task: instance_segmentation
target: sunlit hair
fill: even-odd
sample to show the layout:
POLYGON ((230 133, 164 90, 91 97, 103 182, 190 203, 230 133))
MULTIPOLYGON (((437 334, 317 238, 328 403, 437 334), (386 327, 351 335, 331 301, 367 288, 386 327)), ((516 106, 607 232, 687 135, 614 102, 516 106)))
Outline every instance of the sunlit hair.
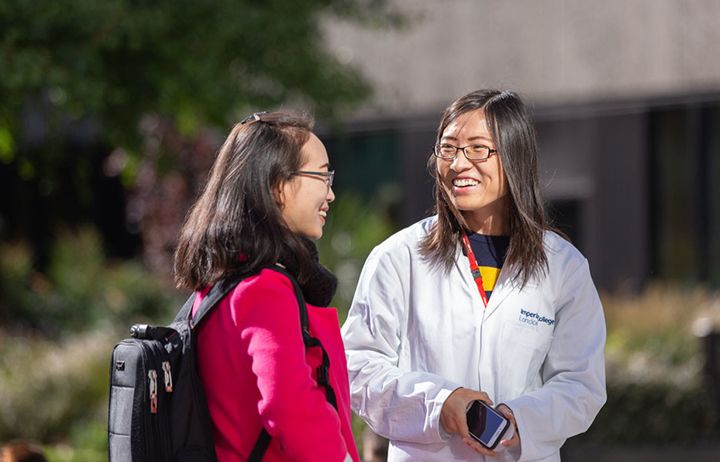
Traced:
MULTIPOLYGON (((535 132, 523 103, 515 93, 509 91, 479 90, 458 98, 445 109, 437 131, 436 142, 440 141, 447 126, 462 115, 474 111, 483 111, 500 158, 507 181, 509 193, 509 220, 510 242, 504 267, 516 270, 513 276, 523 286, 531 277, 542 274, 547 269, 547 259, 543 242, 544 231, 549 229, 543 207, 539 185, 537 169, 537 146, 535 132)), ((437 158, 431 154, 427 165, 435 180, 435 209, 438 219, 431 231, 420 244, 422 254, 446 270, 451 270, 461 233, 468 228, 462 214, 456 207, 443 183, 437 167, 437 158)))
POLYGON ((256 114, 235 125, 219 151, 202 194, 191 209, 181 230, 175 256, 175 283, 180 288, 197 290, 214 283, 226 274, 242 271, 254 272, 278 261, 282 255, 292 254, 300 264, 299 280, 303 280, 309 269, 310 255, 298 236, 287 227, 273 193, 299 169, 303 162, 300 150, 309 138, 313 123, 308 117, 278 112, 256 114))

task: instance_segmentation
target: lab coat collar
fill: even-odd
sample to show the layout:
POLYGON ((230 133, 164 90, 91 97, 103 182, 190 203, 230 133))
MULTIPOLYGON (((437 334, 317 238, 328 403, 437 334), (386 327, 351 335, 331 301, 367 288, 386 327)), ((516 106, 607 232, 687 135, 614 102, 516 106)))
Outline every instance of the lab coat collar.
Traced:
POLYGON ((484 319, 493 314, 512 291, 514 282, 510 275, 513 274, 513 270, 506 266, 502 268, 493 290, 487 306, 485 307, 474 280, 471 273, 469 261, 462 251, 462 247, 459 242, 456 247, 454 271, 458 271, 463 283, 464 289, 470 293, 474 303, 473 307, 483 312, 484 319))

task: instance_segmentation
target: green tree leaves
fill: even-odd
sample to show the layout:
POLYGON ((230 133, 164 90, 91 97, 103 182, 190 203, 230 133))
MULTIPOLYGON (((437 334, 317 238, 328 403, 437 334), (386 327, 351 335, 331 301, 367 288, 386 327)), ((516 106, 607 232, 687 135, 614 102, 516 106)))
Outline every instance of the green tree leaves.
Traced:
POLYGON ((292 0, 255 1, 251 0, 163 0, 150 2, 138 0, 84 0, 46 1, 6 0, 0 8, 0 67, 4 76, 0 83, 0 98, 3 102, 2 114, 16 122, 28 96, 45 95, 60 112, 74 116, 91 115, 102 121, 112 140, 122 145, 136 138, 136 126, 140 115, 151 112, 194 120, 196 124, 225 124, 229 115, 245 106, 274 106, 290 101, 300 101, 310 106, 322 117, 332 117, 338 110, 367 96, 369 88, 355 70, 341 64, 324 49, 319 20, 332 14, 348 17, 359 14, 392 17, 384 2, 309 0, 299 2, 292 0))

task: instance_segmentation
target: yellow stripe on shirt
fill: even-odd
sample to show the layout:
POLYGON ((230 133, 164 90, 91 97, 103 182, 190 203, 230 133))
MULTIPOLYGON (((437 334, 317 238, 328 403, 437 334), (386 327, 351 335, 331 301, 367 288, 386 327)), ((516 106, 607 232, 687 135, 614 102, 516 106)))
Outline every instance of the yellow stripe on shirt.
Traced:
POLYGON ((500 268, 491 267, 485 266, 479 266, 482 278, 483 284, 483 289, 486 291, 491 291, 493 290, 497 280, 500 272, 500 268))

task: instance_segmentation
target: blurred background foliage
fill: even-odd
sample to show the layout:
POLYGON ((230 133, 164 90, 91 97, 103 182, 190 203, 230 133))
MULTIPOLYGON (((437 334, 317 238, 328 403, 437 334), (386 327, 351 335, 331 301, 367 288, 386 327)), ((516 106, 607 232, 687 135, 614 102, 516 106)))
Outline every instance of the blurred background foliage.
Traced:
POLYGON ((3 245, 0 257, 0 305, 3 313, 2 324, 5 329, 28 332, 56 341, 61 341, 79 331, 114 326, 126 326, 138 319, 157 320, 167 313, 167 308, 179 300, 178 295, 166 281, 151 274, 138 260, 122 260, 110 261, 105 258, 97 233, 91 227, 61 234, 51 254, 50 264, 46 274, 33 270, 31 263, 31 253, 27 245, 22 243, 8 243, 3 245))
POLYGON ((402 17, 383 0, 274 0, 262 2, 251 0, 193 0, 144 2, 135 0, 31 2, 22 0, 0 2, 0 147, 0 194, 17 198, 18 204, 3 204, 0 212, 6 219, 0 226, 2 234, 30 239, 34 267, 44 271, 57 229, 90 221, 99 225, 108 250, 128 257, 139 247, 142 204, 129 219, 136 241, 117 235, 117 224, 124 225, 124 217, 114 215, 102 201, 112 196, 123 208, 124 189, 134 188, 143 171, 157 127, 176 135, 177 142, 163 145, 161 153, 151 153, 153 166, 161 176, 179 167, 177 157, 187 144, 203 144, 208 138, 208 127, 231 125, 253 108, 302 107, 331 123, 345 109, 351 107, 370 95, 370 88, 358 71, 326 51, 319 24, 323 18, 332 17, 359 22, 366 27, 392 27, 402 25, 402 17))
POLYGON ((720 306, 716 293, 700 288, 656 284, 648 286, 643 293, 632 295, 606 294, 602 296, 608 327, 606 358, 608 400, 589 432, 574 439, 589 444, 642 444, 665 445, 677 443, 690 445, 715 440, 720 437, 719 418, 713 397, 708 395, 705 385, 703 345, 705 331, 703 326, 707 321, 716 322, 720 319, 720 306))
MULTIPOLYGON (((260 2, 249 0, 192 0, 143 2, 134 0, 29 2, 24 0, 6 0, 0 6, 0 67, 3 71, 0 93, 2 108, 4 159, 12 158, 6 147, 15 145, 23 108, 37 97, 53 106, 57 124, 64 118, 81 118, 89 115, 101 122, 113 145, 137 147, 137 115, 149 113, 172 114, 186 133, 208 124, 223 124, 248 107, 273 107, 299 98, 322 117, 329 117, 345 105, 361 100, 369 91, 368 86, 354 70, 340 63, 324 49, 318 24, 322 13, 357 20, 369 25, 398 23, 402 17, 391 12, 383 0, 275 0, 260 2)), ((27 174, 40 170, 33 163, 42 159, 22 158, 31 165, 22 167, 27 174)))

